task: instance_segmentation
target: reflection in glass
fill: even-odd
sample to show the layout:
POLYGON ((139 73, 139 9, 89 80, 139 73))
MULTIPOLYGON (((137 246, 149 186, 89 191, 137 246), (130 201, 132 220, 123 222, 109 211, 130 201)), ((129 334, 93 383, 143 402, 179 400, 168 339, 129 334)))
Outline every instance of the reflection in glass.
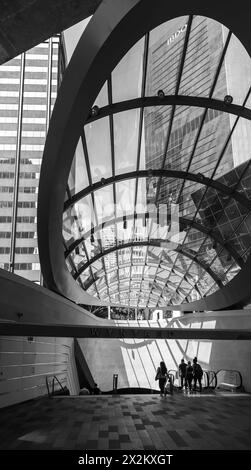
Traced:
MULTIPOLYGON (((249 121, 221 111, 195 106, 174 105, 146 106, 142 109, 128 109, 113 116, 95 120, 85 126, 87 149, 85 156, 79 141, 69 180, 69 188, 72 195, 84 188, 105 178, 142 170, 148 170, 147 176, 116 181, 79 200, 64 214, 63 229, 66 248, 70 248, 73 241, 79 239, 79 244, 72 252, 71 261, 67 261, 70 271, 83 268, 87 262, 102 253, 110 252, 98 260, 80 276, 83 287, 95 296, 132 306, 177 305, 181 302, 195 301, 216 291, 221 284, 226 285, 240 270, 239 265, 246 260, 251 250, 249 209, 233 198, 236 190, 246 199, 251 199, 251 125, 249 121), (200 176, 199 182, 181 178, 157 177, 150 174, 153 169, 175 170, 200 176), (229 195, 203 183, 203 177, 211 178, 234 191, 229 195), (123 247, 127 242, 135 245, 123 247), (157 246, 142 246, 151 243, 157 246)), ((229 31, 214 20, 194 15, 189 28, 191 18, 184 16, 164 23, 150 32, 148 51, 146 37, 142 38, 125 56, 111 73, 109 104, 141 97, 142 85, 146 79, 145 96, 156 96, 161 89, 166 95, 178 94, 223 99, 228 94, 233 96, 233 103, 242 105, 247 97, 247 106, 251 107, 251 98, 248 94, 251 82, 251 66, 249 58, 236 37, 232 35, 221 67, 219 67, 229 31), (147 52, 146 78, 143 73, 143 53, 147 52)), ((106 82, 94 103, 100 107, 108 105, 108 88, 106 82)))
POLYGON ((112 73, 112 94, 113 102, 118 102, 135 98, 140 96, 141 93, 142 79, 143 51, 144 53, 144 39, 142 39, 137 43, 135 45, 123 58, 115 68, 112 73), (123 77, 123 80, 120 79, 123 77))
POLYGON ((94 183, 101 180, 101 178, 105 178, 111 176, 112 171, 111 170, 111 147, 109 129, 109 122, 108 118, 103 118, 86 125, 85 128, 87 147, 91 172, 92 183, 94 183))

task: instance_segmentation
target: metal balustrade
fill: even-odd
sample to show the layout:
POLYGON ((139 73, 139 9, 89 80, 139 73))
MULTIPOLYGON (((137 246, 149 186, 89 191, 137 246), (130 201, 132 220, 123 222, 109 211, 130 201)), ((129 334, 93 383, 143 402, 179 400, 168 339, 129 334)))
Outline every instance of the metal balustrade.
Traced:
POLYGON ((216 373, 218 388, 220 388, 225 389, 233 391, 240 390, 238 391, 243 390, 243 382, 241 373, 237 370, 225 369, 219 369, 216 373))

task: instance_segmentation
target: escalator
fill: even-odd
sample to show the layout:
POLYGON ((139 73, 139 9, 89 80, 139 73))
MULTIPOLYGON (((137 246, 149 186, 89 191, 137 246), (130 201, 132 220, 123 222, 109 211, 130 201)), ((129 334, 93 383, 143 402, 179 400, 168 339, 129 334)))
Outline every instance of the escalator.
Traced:
POLYGON ((237 370, 225 369, 220 369, 216 372, 217 384, 217 390, 221 390, 235 392, 244 392, 243 382, 241 373, 237 370))

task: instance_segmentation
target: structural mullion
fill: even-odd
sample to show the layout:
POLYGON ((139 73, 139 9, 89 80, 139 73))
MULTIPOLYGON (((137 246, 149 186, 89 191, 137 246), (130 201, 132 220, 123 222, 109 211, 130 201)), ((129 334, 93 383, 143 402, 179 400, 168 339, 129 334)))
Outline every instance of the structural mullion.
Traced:
POLYGON ((15 161, 14 180, 13 200, 12 219, 11 236, 10 259, 10 270, 13 274, 15 267, 15 259, 16 237, 17 220, 18 204, 19 182, 19 178, 21 158, 21 150, 22 126, 23 110, 24 90, 25 68, 26 55, 24 52, 21 56, 20 76, 19 83, 19 93, 18 112, 17 125, 16 148, 16 156, 15 161))
MULTIPOLYGON (((142 287, 144 276, 145 268, 147 264, 148 251, 149 247, 150 246, 146 246, 146 251, 144 261, 142 273, 142 276, 140 284, 139 295, 139 299, 140 297, 140 295, 142 287)), ((137 307, 139 304, 139 300, 138 298, 138 302, 137 307)))
MULTIPOLYGON (((229 32, 223 49, 220 60, 218 64, 212 85, 209 94, 209 99, 211 99, 215 90, 215 89, 225 57, 232 34, 230 30, 229 32)), ((197 133, 193 147, 186 170, 188 172, 192 163, 192 162, 197 146, 203 127, 208 110, 208 108, 206 108, 201 119, 200 125, 197 133)), ((178 204, 184 187, 185 181, 184 179, 177 200, 178 204)))
MULTIPOLYGON (((210 99, 213 95, 217 82, 223 63, 228 47, 231 37, 232 34, 230 30, 229 32, 219 61, 216 71, 212 85, 212 86, 209 93, 209 97, 210 99)), ((202 130, 208 108, 206 108, 203 114, 203 116, 196 137, 186 171, 188 172, 192 162, 197 146, 202 130)), ((179 203, 180 198, 184 188, 185 183, 184 179, 178 196, 177 201, 179 203)), ((190 231, 190 228, 189 228, 184 239, 182 243, 182 247, 190 231)), ((195 220, 195 215, 194 218, 195 220)))
MULTIPOLYGON (((86 140, 84 128, 83 131, 81 135, 81 140, 83 148, 84 155, 87 173, 89 184, 91 187, 92 183, 92 178, 90 166, 89 157, 86 140)), ((96 223, 97 226, 98 224, 98 219, 95 201, 94 195, 95 194, 91 193, 92 202, 93 206, 93 211, 96 223)), ((99 231, 98 238, 98 242, 101 253, 103 249, 101 241, 100 233, 99 231)), ((102 257, 102 262, 104 271, 106 272, 105 263, 104 264, 104 259, 102 257)), ((106 276, 107 287, 108 289, 108 283, 107 278, 106 276)), ((91 267, 92 276, 93 272, 91 267)), ((108 291, 108 296, 109 294, 109 289, 108 291)), ((87 249, 86 252, 87 254, 87 249)))
MULTIPOLYGON (((179 91, 182 75, 185 62, 186 56, 189 40, 191 29, 193 19, 193 15, 189 15, 188 24, 186 31, 183 49, 179 67, 176 84, 175 91, 175 96, 179 95, 179 91)), ((176 105, 172 106, 171 114, 169 122, 167 134, 165 146, 161 168, 163 169, 165 166, 166 159, 169 146, 174 117, 176 109, 176 105)), ((161 176, 158 181, 155 200, 155 203, 157 203, 159 195, 160 187, 162 179, 161 176)))
MULTIPOLYGON (((148 62, 149 42, 149 33, 145 34, 144 42, 143 65, 142 77, 141 90, 141 98, 145 97, 146 88, 147 66, 148 62)), ((142 144, 143 120, 144 114, 144 107, 141 107, 140 110, 139 122, 138 139, 137 145, 136 168, 137 173, 140 167, 141 143, 142 144)), ((134 206, 134 213, 136 213, 137 200, 138 194, 138 178, 136 177, 135 185, 134 206)), ((129 303, 130 301, 131 278, 132 274, 132 265, 133 249, 131 249, 131 262, 129 278, 129 303)), ((133 220, 132 235, 134 239, 135 233, 135 216, 133 220)))
MULTIPOLYGON (((223 157, 227 148, 229 142, 234 131, 239 120, 239 117, 237 117, 229 135, 224 145, 219 157, 215 168, 211 177, 211 179, 212 179, 219 165, 219 164, 223 157)), ((202 203, 205 197, 208 190, 207 186, 201 198, 197 208, 194 215, 193 220, 195 220, 198 213, 200 209, 202 203)), ((243 176, 247 170, 250 164, 250 162, 249 162, 242 173, 241 177, 237 182, 233 189, 233 193, 237 189, 240 183, 243 176)), ((247 94, 243 103, 243 106, 245 106, 248 99, 251 93, 251 86, 247 94)), ((183 246, 185 242, 192 227, 192 225, 191 225, 188 230, 181 246, 183 246)), ((199 251, 201 251, 205 243, 208 238, 208 236, 206 236, 200 247, 199 251)), ((225 203, 223 207, 223 213, 228 203, 230 198, 225 202, 225 203)), ((218 255, 217 254, 213 261, 215 260, 215 259, 218 255)), ((232 235, 234 234, 236 229, 235 229, 232 235)), ((224 240, 225 243, 228 240, 224 240)), ((210 267, 212 263, 211 261, 210 265, 210 267)), ((223 248, 222 250, 219 252, 222 252, 223 248)))
POLYGON ((153 280, 149 293, 148 300, 146 304, 147 305, 149 303, 151 294, 155 283, 156 281, 157 276, 160 265, 162 261, 163 252, 162 254, 161 252, 161 255, 159 259, 159 261, 156 268, 156 272, 153 278, 153 280))
MULTIPOLYGON (((180 85, 186 56, 189 40, 191 29, 193 19, 193 15, 190 15, 189 18, 184 43, 180 64, 178 72, 175 91, 175 95, 177 96, 179 92, 180 85)), ((165 166, 166 159, 170 141, 173 123, 176 107, 174 104, 172 107, 167 134, 161 169, 163 169, 165 166)), ((160 177, 158 181, 157 186, 155 198, 155 205, 158 201, 159 194, 162 178, 160 177)), ((151 221, 150 232, 152 227, 152 222, 151 221)))
MULTIPOLYGON (((239 122, 240 117, 239 115, 236 119, 227 139, 224 145, 217 161, 216 165, 210 178, 212 181, 215 174, 224 155, 230 140, 236 127, 238 122, 239 122)), ((207 186, 201 198, 194 215, 193 217, 193 221, 195 220, 200 209, 203 201, 206 195, 208 190, 208 186, 207 186)), ((230 31, 228 37, 228 41, 225 45, 224 51, 223 52, 224 56, 220 58, 222 63, 223 62, 230 39, 231 35, 230 31)), ((246 96, 243 102, 243 106, 244 108, 246 104, 251 93, 251 87, 250 87, 246 96)), ((183 241, 181 246, 183 246, 189 234, 192 227, 192 225, 191 225, 188 230, 183 241)), ((200 248, 201 249, 204 245, 207 238, 206 236, 200 248)), ((237 188, 240 182, 239 180, 238 183, 233 190, 233 192, 234 192, 236 188, 237 188)), ((223 212, 225 210, 226 204, 225 204, 223 208, 223 212)))
MULTIPOLYGON (((110 136, 111 156, 111 160, 112 176, 115 177, 115 151, 114 128, 114 123, 113 114, 109 114, 109 126, 110 136)), ((114 223, 115 230, 116 246, 118 246, 118 241, 117 222, 117 206, 116 189, 116 185, 117 184, 113 183, 113 199, 114 207, 115 225, 114 223)), ((112 76, 110 75, 107 81, 108 99, 108 104, 111 105, 113 104, 112 83, 112 76)), ((116 251, 117 266, 119 266, 118 251, 116 251)), ((119 269, 118 272, 118 284, 120 283, 119 274, 119 269)))

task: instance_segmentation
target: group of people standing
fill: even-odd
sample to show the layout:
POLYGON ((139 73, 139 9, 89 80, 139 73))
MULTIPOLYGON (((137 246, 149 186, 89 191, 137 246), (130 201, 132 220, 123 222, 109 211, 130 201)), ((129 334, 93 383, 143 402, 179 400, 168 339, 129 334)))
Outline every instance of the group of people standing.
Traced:
MULTIPOLYGON (((182 389, 184 385, 186 390, 188 387, 191 392, 192 390, 192 381, 193 383, 193 389, 195 392, 198 381, 199 387, 199 391, 202 392, 202 383, 201 383, 203 375, 203 371, 200 365, 197 360, 197 356, 193 360, 193 365, 190 360, 186 364, 184 360, 185 359, 181 359, 181 363, 179 365, 179 374, 181 381, 181 385, 180 389, 182 389)), ((172 382, 171 378, 168 373, 167 368, 164 361, 161 361, 159 366, 157 370, 155 380, 159 380, 160 395, 162 396, 166 394, 166 384, 169 379, 170 385, 170 390, 172 394, 172 382)))
POLYGON ((180 386, 181 390, 185 384, 185 389, 189 388, 190 392, 192 389, 192 381, 193 383, 193 390, 196 391, 197 382, 198 380, 199 388, 200 393, 202 390, 202 383, 201 383, 203 375, 203 371, 200 365, 197 360, 197 357, 194 357, 192 365, 190 360, 186 365, 184 359, 181 359, 181 363, 179 365, 179 374, 181 381, 181 388, 180 386))

